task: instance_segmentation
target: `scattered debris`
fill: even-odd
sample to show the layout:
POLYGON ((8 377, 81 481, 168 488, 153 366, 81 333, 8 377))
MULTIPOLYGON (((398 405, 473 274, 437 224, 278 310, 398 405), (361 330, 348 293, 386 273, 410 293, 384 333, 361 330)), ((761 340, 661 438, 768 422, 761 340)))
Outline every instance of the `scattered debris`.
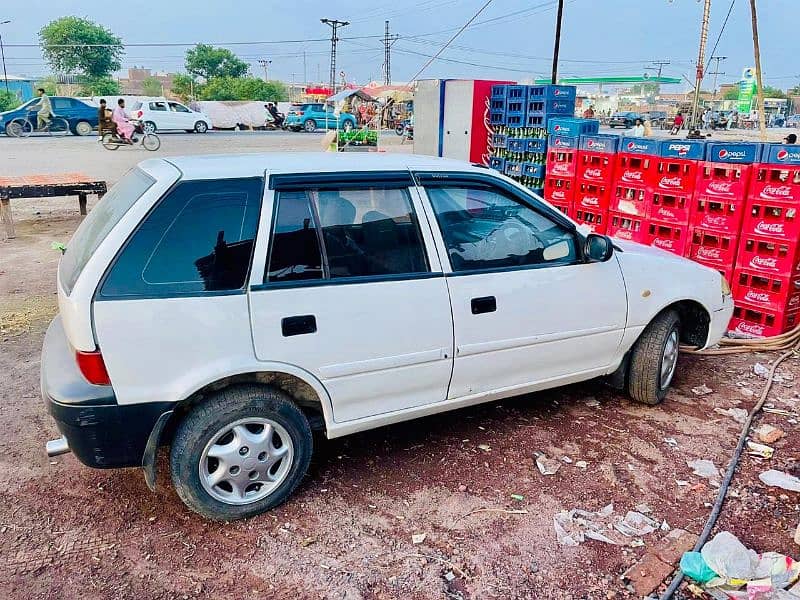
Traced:
POLYGON ((614 524, 615 529, 627 537, 636 537, 645 535, 654 532, 659 526, 658 522, 651 519, 640 512, 628 511, 624 519, 614 524))
POLYGON ((581 460, 574 463, 577 468, 583 469, 585 469, 588 467, 588 463, 585 461, 581 460))
POLYGON ((800 524, 798 524, 794 536, 794 542, 799 545, 800 545, 800 524))
POLYGON ((702 396, 707 395, 713 393, 713 390, 703 383, 702 385, 692 388, 692 393, 698 396, 702 396))
POLYGON ((762 410, 766 413, 775 414, 783 416, 787 416, 789 417, 794 416, 794 413, 786 410, 774 408, 774 407, 765 406, 762 410))
POLYGON ((664 438, 664 442, 668 445, 674 448, 678 448, 678 441, 673 438, 664 438))
POLYGON ((693 469, 693 474, 694 474, 707 479, 719 477, 719 470, 717 469, 712 461, 705 459, 698 459, 691 461, 687 461, 688 466, 693 469))
POLYGON ((632 586, 637 596, 642 597, 647 595, 656 590, 663 580, 667 578, 674 570, 675 566, 682 554, 692 549, 696 542, 697 536, 680 529, 674 529, 663 538, 636 563, 621 576, 625 582, 632 586))
POLYGON ((453 573, 452 571, 448 571, 444 574, 444 578, 448 583, 453 581, 456 577, 453 573))
POLYGON ((492 451, 490 445, 486 444, 479 444, 477 447, 477 448, 486 452, 492 451))
POLYGON ((772 444, 774 443, 786 435, 785 432, 778 428, 768 424, 762 424, 756 431, 759 440, 764 443, 768 444, 772 444))
POLYGON ((753 370, 755 374, 761 377, 766 378, 769 376, 770 370, 769 368, 760 363, 754 363, 753 370))
POLYGON ((748 454, 752 456, 768 459, 773 457, 774 452, 774 448, 769 446, 749 441, 748 440, 747 444, 748 450, 748 454))
POLYGON ((690 485, 690 482, 685 480, 676 480, 676 484, 681 487, 688 486, 690 485))
POLYGON ((524 496, 519 494, 511 494, 510 497, 514 500, 518 501, 522 501, 524 500, 524 496))
POLYGON ((587 399, 584 403, 587 407, 591 408, 595 408, 600 406, 600 402, 595 398, 591 398, 587 399))
POLYGON ((715 412, 728 416, 732 418, 738 423, 742 424, 746 422, 748 415, 748 411, 744 409, 738 408, 730 408, 726 409, 714 408, 715 412))
POLYGON ((645 514, 651 513, 652 511, 648 505, 644 503, 639 503, 641 504, 637 504, 634 508, 640 513, 645 514))
POLYGON ((666 520, 663 520, 660 526, 660 530, 667 532, 671 530, 670 526, 666 520))
POLYGON ((755 394, 755 393, 752 389, 743 387, 739 389, 740 394, 745 397, 748 398, 752 398, 755 394))
POLYGON ((537 453, 536 464, 539 470, 542 475, 554 475, 560 468, 561 464, 558 460, 550 458, 541 453, 537 453))
POLYGON ((609 504, 599 511, 593 512, 577 509, 573 509, 569 511, 563 511, 554 516, 554 528, 558 542, 565 546, 576 546, 588 539, 614 545, 627 545, 635 547, 645 545, 641 538, 658 530, 660 526, 659 522, 640 512, 628 511, 624 517, 614 514, 613 504, 609 504), (635 538, 629 541, 624 538, 635 538))
POLYGON ((800 480, 796 477, 780 471, 771 469, 759 474, 759 479, 768 486, 777 487, 791 491, 800 492, 800 480))
POLYGON ((425 540, 427 536, 427 534, 423 533, 419 534, 413 534, 412 537, 412 543, 416 545, 422 544, 425 540))
POLYGON ((562 456, 561 459, 564 463, 568 464, 572 464, 573 462, 573 461, 570 457, 566 456, 562 456))

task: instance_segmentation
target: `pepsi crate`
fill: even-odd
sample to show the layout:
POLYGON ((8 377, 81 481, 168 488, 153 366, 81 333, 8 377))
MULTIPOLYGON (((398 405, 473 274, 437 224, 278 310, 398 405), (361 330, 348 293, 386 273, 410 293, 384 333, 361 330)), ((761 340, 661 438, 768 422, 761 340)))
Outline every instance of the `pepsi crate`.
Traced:
POLYGON ((526 121, 524 113, 514 113, 508 112, 505 116, 505 125, 510 128, 522 128, 526 127, 526 121))
POLYGON ((548 96, 547 91, 548 85, 532 85, 528 87, 528 99, 540 100, 542 102, 546 100, 548 96))
POLYGON ((491 91, 491 98, 494 99, 503 99, 503 100, 507 97, 508 93, 509 84, 497 84, 492 86, 491 91))
POLYGON ((545 97, 529 97, 527 103, 527 111, 529 114, 534 113, 545 113, 548 103, 545 97))
POLYGON ((525 113, 527 109, 527 86, 509 86, 506 101, 506 109, 507 113, 525 113))
POLYGON ((570 117, 553 117, 548 120, 548 132, 552 135, 563 135, 577 137, 586 134, 595 134, 599 132, 599 121, 594 119, 586 119, 570 117))
POLYGON ((544 197, 544 188, 539 188, 529 187, 528 189, 539 197, 542 198, 544 197))
POLYGON ((501 126, 506 124, 506 115, 505 111, 490 111, 490 124, 493 125, 501 125, 501 126))
POLYGON ((526 152, 527 138, 509 138, 507 142, 507 148, 510 152, 515 153, 522 153, 526 152))
POLYGON ((621 153, 659 156, 659 141, 651 138, 627 137, 622 137, 619 149, 621 153))
POLYGON ((579 145, 579 137, 564 135, 549 135, 548 146, 551 150, 553 148, 566 149, 577 149, 579 145))
POLYGON ((663 158, 669 158, 689 160, 705 160, 706 154, 706 142, 698 140, 665 140, 660 142, 659 149, 659 155, 663 158))
POLYGON ((615 154, 618 152, 620 140, 619 136, 603 134, 595 135, 580 135, 579 149, 598 153, 615 154))
POLYGON ((492 156, 489 159, 489 167, 502 173, 504 172, 505 167, 506 159, 502 157, 492 156))
POLYGON ((516 161, 506 161, 504 169, 504 173, 509 177, 518 178, 522 176, 522 169, 524 163, 516 161))
POLYGON ((494 133, 492 136, 492 146, 497 149, 506 149, 508 145, 508 141, 509 139, 507 135, 503 134, 494 133))
POLYGON ((506 102, 505 98, 490 98, 490 111, 506 111, 506 102))
POLYGON ((522 175, 526 177, 530 177, 536 179, 543 178, 545 174, 545 165, 539 163, 527 162, 523 164, 523 170, 522 175))
POLYGON ((530 128, 541 128, 545 127, 547 121, 547 117, 546 113, 542 112, 528 112, 526 115, 526 126, 530 128))
POLYGON ((560 85, 554 85, 546 85, 546 94, 549 99, 554 99, 563 101, 572 102, 574 108, 577 92, 576 86, 560 85))
POLYGON ((707 149, 706 160, 710 162, 723 163, 735 163, 750 164, 760 162, 763 151, 763 144, 759 143, 739 142, 737 143, 711 143, 707 144, 707 149))
POLYGON ((800 165, 800 146, 795 145, 777 144, 765 144, 762 151, 761 163, 773 165, 800 165))
POLYGON ((573 116, 575 113, 575 107, 574 98, 572 101, 554 98, 548 100, 545 106, 545 112, 549 115, 556 115, 573 116))
POLYGON ((547 140, 542 138, 530 138, 526 140, 526 146, 525 150, 526 152, 535 154, 544 153, 547 151, 547 140))

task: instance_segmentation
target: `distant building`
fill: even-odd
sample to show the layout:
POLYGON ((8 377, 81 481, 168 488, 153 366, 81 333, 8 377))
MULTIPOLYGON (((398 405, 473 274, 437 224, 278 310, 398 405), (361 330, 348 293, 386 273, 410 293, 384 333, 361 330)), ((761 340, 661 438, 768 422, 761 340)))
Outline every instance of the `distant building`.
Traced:
POLYGON ((159 72, 153 72, 148 68, 129 68, 127 78, 119 78, 119 83, 121 88, 121 92, 125 95, 147 95, 144 90, 144 82, 151 78, 156 79, 161 85, 162 91, 157 95, 170 95, 175 74, 159 72))
POLYGON ((34 92, 35 80, 27 77, 8 75, 7 78, 0 75, 0 91, 6 91, 6 83, 9 91, 17 96, 23 102, 28 100, 34 96, 34 92))

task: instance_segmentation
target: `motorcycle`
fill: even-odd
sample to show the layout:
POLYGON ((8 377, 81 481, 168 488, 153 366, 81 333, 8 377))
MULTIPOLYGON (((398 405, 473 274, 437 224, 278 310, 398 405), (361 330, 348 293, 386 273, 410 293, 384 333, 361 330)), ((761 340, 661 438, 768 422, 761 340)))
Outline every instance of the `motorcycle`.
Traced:
POLYGON ((154 133, 145 133, 141 121, 130 120, 134 127, 134 135, 141 136, 135 141, 130 141, 122 138, 115 132, 107 132, 102 135, 101 142, 104 148, 108 150, 116 150, 122 146, 132 146, 138 142, 142 147, 149 151, 155 151, 159 149, 161 144, 158 135, 154 133))
POLYGON ((286 126, 284 125, 285 121, 285 114, 278 112, 274 118, 271 113, 267 112, 264 125, 265 130, 285 130, 286 126))
POLYGON ((396 126, 395 131, 397 135, 402 137, 406 140, 413 140, 413 126, 409 119, 405 119, 400 123, 396 126))

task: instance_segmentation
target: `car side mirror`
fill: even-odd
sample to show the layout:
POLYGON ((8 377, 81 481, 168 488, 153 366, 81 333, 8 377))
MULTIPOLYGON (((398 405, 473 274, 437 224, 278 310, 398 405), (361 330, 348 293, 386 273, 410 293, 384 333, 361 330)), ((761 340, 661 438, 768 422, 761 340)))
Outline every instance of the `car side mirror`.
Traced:
POLYGON ((587 236, 584 247, 584 254, 589 262, 606 262, 612 257, 614 249, 613 243, 609 237, 602 235, 592 233, 587 236))

